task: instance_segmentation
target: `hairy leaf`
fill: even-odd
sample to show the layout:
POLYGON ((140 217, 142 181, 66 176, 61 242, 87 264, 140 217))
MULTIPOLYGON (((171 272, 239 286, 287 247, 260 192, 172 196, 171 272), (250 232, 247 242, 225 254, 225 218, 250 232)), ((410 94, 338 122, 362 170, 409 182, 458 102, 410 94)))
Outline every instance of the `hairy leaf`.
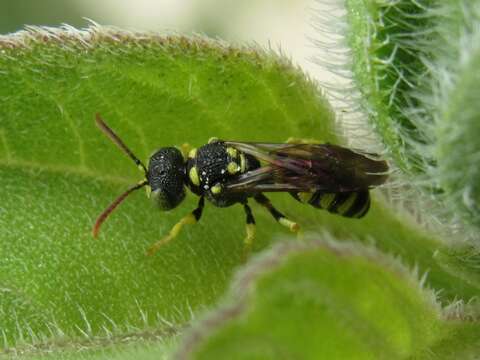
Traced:
POLYGON ((448 353, 443 349, 440 353, 429 349, 445 348, 447 343, 461 350, 466 359, 476 355, 478 342, 475 336, 480 327, 477 321, 472 323, 447 320, 435 299, 433 292, 423 289, 417 279, 397 261, 367 247, 346 243, 341 245, 325 241, 307 243, 288 243, 280 244, 245 269, 237 280, 228 298, 220 309, 210 314, 192 329, 177 354, 177 359, 284 359, 377 359, 440 358, 448 353))
POLYGON ((474 231, 478 232, 480 224, 480 173, 477 166, 473 165, 479 163, 480 145, 478 138, 480 134, 480 105, 477 100, 480 95, 477 85, 480 80, 480 1, 463 1, 443 4, 440 9, 442 15, 438 25, 438 30, 443 36, 447 45, 439 51, 438 58, 431 65, 431 70, 434 75, 433 87, 434 91, 430 101, 435 117, 434 132, 437 140, 432 150, 438 161, 438 167, 430 169, 430 175, 438 180, 439 185, 444 191, 442 197, 452 210, 466 222, 475 226, 474 231))
POLYGON ((478 82, 480 5, 478 0, 441 1, 429 0, 371 1, 361 0, 345 0, 347 15, 347 40, 353 56, 351 60, 354 80, 361 95, 361 102, 370 119, 396 164, 408 175, 407 182, 436 199, 439 205, 435 207, 429 206, 428 218, 440 218, 456 233, 461 219, 461 223, 474 226, 472 234, 460 234, 458 242, 463 241, 462 236, 478 239, 478 227, 480 223, 478 167, 471 165, 478 162, 478 120, 480 112, 477 87, 478 82))
MULTIPOLYGON (((348 28, 347 41, 353 52, 353 73, 362 97, 364 108, 368 109, 371 120, 398 166, 409 173, 423 171, 429 160, 419 153, 415 143, 426 141, 423 124, 416 121, 418 117, 415 111, 419 104, 418 95, 426 85, 426 67, 421 58, 430 56, 433 19, 426 14, 431 0, 419 1, 412 0, 386 1, 346 0, 348 28)), ((431 121, 431 115, 426 117, 423 121, 431 121)))
MULTIPOLYGON (((92 238, 91 229, 96 216, 128 186, 144 176, 94 125, 95 112, 99 112, 132 150, 143 160, 161 146, 182 145, 185 141, 199 147, 213 136, 227 139, 280 142, 290 137, 314 136, 324 141, 334 141, 333 115, 315 85, 287 61, 268 51, 256 48, 238 48, 199 37, 163 36, 92 27, 82 32, 72 29, 33 29, 0 38, 0 199, 0 292, 0 334, 4 347, 25 343, 39 342, 49 337, 102 335, 151 326, 174 328, 190 319, 197 310, 209 305, 222 293, 234 268, 241 264, 245 216, 240 206, 227 209, 207 207, 201 224, 187 229, 174 241, 152 257, 145 257, 146 248, 164 235, 177 220, 195 207, 196 200, 192 195, 175 211, 160 214, 140 193, 134 193, 111 217, 104 226, 98 240, 92 238)), ((268 233, 282 232, 274 222, 262 220, 255 249, 263 248, 269 241, 268 233)))
MULTIPOLYGON (((117 196, 144 176, 93 124, 97 111, 142 160, 161 146, 180 145, 185 142, 200 146, 213 136, 226 139, 280 142, 290 137, 316 138, 320 141, 336 142, 332 112, 316 86, 288 61, 263 49, 234 47, 200 37, 163 36, 95 27, 82 31, 71 29, 33 29, 0 38, 0 230, 0 332, 4 353, 22 353, 26 348, 39 353, 67 348, 74 352, 88 339, 108 339, 114 344, 130 334, 141 337, 150 328, 168 337, 178 333, 200 311, 214 303, 225 290, 235 269, 241 265, 245 215, 239 206, 223 209, 207 206, 200 225, 185 228, 180 236, 152 257, 145 257, 146 248, 167 233, 173 224, 196 205, 196 197, 190 196, 175 211, 160 213, 139 193, 132 194, 105 223, 97 241, 90 234, 95 217, 117 196)), ((404 213, 391 208, 378 196, 365 220, 347 219, 297 203, 286 194, 271 196, 276 206, 308 230, 326 229, 340 240, 355 238, 363 242, 375 241, 379 249, 402 257, 406 263, 428 273, 427 284, 441 291, 443 303, 458 298, 468 300, 480 290, 480 278, 471 249, 449 250, 435 235, 424 232, 404 213)), ((254 251, 263 249, 285 231, 262 209, 253 205, 258 227, 254 251)))

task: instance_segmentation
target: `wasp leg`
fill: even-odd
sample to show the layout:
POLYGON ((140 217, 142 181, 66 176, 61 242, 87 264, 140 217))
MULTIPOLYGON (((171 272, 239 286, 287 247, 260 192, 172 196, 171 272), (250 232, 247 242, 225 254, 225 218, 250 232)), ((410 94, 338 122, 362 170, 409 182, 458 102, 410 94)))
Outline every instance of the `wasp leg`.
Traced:
POLYGON ((208 144, 211 144, 216 142, 219 142, 220 140, 216 137, 211 137, 210 139, 209 137, 208 144))
POLYGON ((149 247, 146 254, 149 256, 153 255, 157 251, 164 245, 171 241, 173 239, 178 236, 183 226, 187 224, 193 224, 197 223, 200 219, 203 211, 204 205, 204 197, 201 197, 198 204, 197 208, 177 222, 166 236, 149 247))
POLYGON ((191 145, 188 143, 184 143, 180 146, 180 150, 182 154, 184 159, 187 160, 189 156, 193 149, 191 145))
POLYGON ((296 233, 300 230, 300 226, 295 222, 292 221, 287 218, 280 212, 274 207, 270 201, 264 194, 261 193, 254 196, 254 198, 258 203, 266 208, 275 219, 277 222, 286 227, 291 231, 296 233))
POLYGON ((254 239, 255 239, 255 235, 256 229, 255 220, 253 214, 249 205, 245 202, 243 205, 246 216, 246 236, 244 240, 243 262, 244 261, 248 258, 248 257, 251 251, 254 239))
POLYGON ((301 138, 289 137, 286 141, 287 144, 320 144, 323 142, 316 139, 311 138, 307 139, 301 138))

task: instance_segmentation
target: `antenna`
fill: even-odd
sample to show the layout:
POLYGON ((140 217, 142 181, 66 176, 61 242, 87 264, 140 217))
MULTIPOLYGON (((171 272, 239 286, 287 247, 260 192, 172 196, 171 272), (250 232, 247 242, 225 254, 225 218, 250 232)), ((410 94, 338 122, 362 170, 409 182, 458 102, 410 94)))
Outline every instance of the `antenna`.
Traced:
POLYGON ((93 236, 95 239, 99 232, 100 228, 102 224, 115 209, 128 195, 134 191, 139 189, 148 184, 147 179, 131 187, 111 203, 97 218, 92 230, 93 236))
POLYGON ((145 166, 133 153, 123 142, 116 134, 104 121, 98 112, 96 115, 96 124, 100 130, 126 154, 134 161, 138 168, 144 172, 146 179, 145 179, 137 184, 132 186, 111 203, 97 218, 92 230, 93 236, 96 238, 99 232, 100 228, 103 223, 108 217, 116 208, 119 204, 123 202, 126 197, 132 192, 141 188, 148 184, 148 172, 145 166))
POLYGON ((101 117, 99 113, 96 113, 96 124, 100 130, 116 144, 121 150, 131 158, 140 169, 144 171, 146 176, 148 172, 145 166, 133 153, 123 142, 115 133, 104 121, 101 117))

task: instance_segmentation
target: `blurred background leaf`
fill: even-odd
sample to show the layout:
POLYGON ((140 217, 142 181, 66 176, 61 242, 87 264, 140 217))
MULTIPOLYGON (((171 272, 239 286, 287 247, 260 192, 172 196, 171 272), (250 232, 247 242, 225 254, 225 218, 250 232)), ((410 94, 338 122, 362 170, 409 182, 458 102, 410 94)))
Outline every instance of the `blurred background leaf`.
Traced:
MULTIPOLYGON (((358 92, 360 106, 383 143, 392 161, 407 176, 403 178, 414 188, 424 194, 426 222, 431 221, 438 227, 448 227, 449 235, 453 242, 464 242, 467 238, 474 239, 479 245, 480 209, 479 169, 480 133, 479 125, 480 112, 478 87, 480 55, 480 0, 439 1, 431 0, 374 1, 368 0, 346 0, 345 4, 346 18, 345 37, 352 55, 347 61, 358 92)), ((414 201, 418 203, 418 192, 414 201)))
POLYGON ((100 2, 92 0, 48 0, 40 2, 34 0, 6 1, 0 14, 0 33, 6 33, 20 30, 26 25, 58 26, 65 23, 77 27, 86 26, 86 17, 103 25, 111 25, 134 30, 149 30, 158 31, 173 30, 185 33, 198 32, 213 37, 219 37, 234 42, 254 42, 263 46, 281 47, 285 54, 290 56, 306 70, 313 73, 321 72, 323 76, 328 76, 327 72, 323 71, 308 60, 316 53, 316 49, 312 47, 307 35, 312 34, 311 19, 312 15, 311 7, 317 4, 316 0, 251 0, 245 1, 221 0, 141 0, 133 2, 129 0, 108 0, 100 2))
POLYGON ((399 359, 416 358, 420 359, 447 358, 446 343, 456 349, 461 349, 462 358, 469 359, 478 355, 478 341, 475 335, 480 331, 480 324, 471 322, 467 319, 451 319, 436 301, 434 291, 424 288, 419 278, 396 259, 377 252, 374 248, 350 242, 340 243, 332 241, 325 235, 305 243, 293 242, 278 244, 252 261, 238 275, 227 297, 220 306, 197 323, 187 334, 177 355, 178 359, 317 359, 399 359))

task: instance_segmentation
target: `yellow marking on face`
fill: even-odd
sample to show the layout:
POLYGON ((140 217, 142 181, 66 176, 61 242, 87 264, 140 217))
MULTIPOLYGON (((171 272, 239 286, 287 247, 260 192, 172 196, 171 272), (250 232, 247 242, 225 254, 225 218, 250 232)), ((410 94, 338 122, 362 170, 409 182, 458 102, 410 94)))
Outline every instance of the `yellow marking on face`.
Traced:
POLYGON ((240 155, 240 170, 243 174, 245 172, 246 168, 246 159, 244 154, 242 152, 240 155))
POLYGON ((337 211, 338 214, 344 214, 350 210, 350 209, 354 203, 358 195, 357 193, 352 193, 343 204, 338 207, 336 211, 337 211))
POLYGON ((227 147, 226 151, 232 158, 236 158, 237 154, 237 150, 235 148, 231 147, 227 147))
POLYGON ((221 184, 217 184, 211 188, 211 192, 216 195, 220 193, 222 190, 222 186, 221 184))
POLYGON ((216 137, 212 137, 208 140, 208 144, 210 144, 218 141, 220 140, 216 137))
POLYGON ((227 171, 232 175, 237 173, 240 169, 239 165, 235 162, 230 162, 227 167, 227 171))
POLYGON ((319 204, 321 208, 326 209, 327 209, 334 200, 336 196, 336 194, 334 193, 326 193, 328 194, 323 194, 320 200, 319 204))
POLYGON ((283 217, 279 219, 279 223, 284 226, 288 228, 289 228, 290 231, 294 232, 298 232, 300 228, 298 224, 286 218, 283 217))
POLYGON ((191 159, 195 158, 195 157, 197 153, 197 148, 194 148, 190 150, 188 154, 188 158, 192 158, 191 159))
POLYGON ((199 178, 197 169, 195 166, 191 168, 189 172, 189 177, 191 181, 194 185, 199 186, 200 184, 200 178, 199 178))
POLYGON ((152 191, 150 186, 148 185, 146 185, 145 188, 147 196, 147 198, 150 198, 151 194, 152 191))
POLYGON ((313 195, 313 193, 307 192, 301 192, 297 193, 298 198, 300 199, 302 203, 308 203, 311 199, 313 195))

